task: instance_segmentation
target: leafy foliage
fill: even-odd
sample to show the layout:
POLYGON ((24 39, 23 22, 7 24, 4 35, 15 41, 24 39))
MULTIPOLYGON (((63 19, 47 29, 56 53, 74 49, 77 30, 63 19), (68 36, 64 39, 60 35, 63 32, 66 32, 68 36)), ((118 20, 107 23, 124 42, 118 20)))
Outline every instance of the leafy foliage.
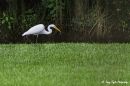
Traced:
POLYGON ((7 29, 11 29, 11 25, 14 21, 14 18, 11 16, 3 12, 3 15, 0 19, 1 25, 5 25, 7 29))
POLYGON ((35 25, 35 23, 37 19, 36 20, 37 16, 34 12, 33 14, 33 12, 30 8, 28 11, 26 11, 24 15, 21 15, 22 28, 26 28, 31 27, 34 23, 35 25))
MULTIPOLYGON (((11 38, 13 34, 13 36, 12 40, 19 41, 16 39, 21 39, 21 36, 20 38, 22 32, 27 30, 30 27, 34 25, 39 23, 43 23, 46 25, 51 24, 49 23, 54 23, 61 27, 63 32, 62 37, 64 38, 60 38, 65 41, 66 41, 66 36, 64 35, 70 36, 70 35, 72 36, 68 38, 70 38, 70 40, 76 39, 74 40, 82 39, 86 41, 93 39, 101 40, 102 38, 108 41, 113 39, 111 38, 118 38, 115 40, 120 40, 121 36, 123 33, 122 40, 126 40, 129 41, 128 39, 130 32, 130 4, 129 6, 130 1, 126 0, 108 0, 79 0, 30 0, 6 0, 7 3, 3 3, 3 5, 1 6, 3 10, 0 11, 0 28, 1 26, 0 33, 1 33, 0 37, 3 39, 8 38, 7 40, 11 38), (71 35, 72 34, 72 33, 79 34, 77 35, 71 35), (82 34, 82 38, 78 36, 82 34), (6 36, 2 35, 6 33, 6 36), (127 39, 124 39, 124 35, 125 37, 127 39)), ((56 38, 55 40, 60 40, 55 34, 56 38)), ((0 3, 1 4, 2 0, 0 3)))
POLYGON ((46 7, 48 10, 48 17, 49 19, 47 20, 51 20, 56 22, 56 19, 57 21, 60 17, 61 16, 62 18, 63 13, 62 15, 62 11, 63 11, 65 7, 64 2, 63 2, 60 0, 48 0, 47 3, 46 7))

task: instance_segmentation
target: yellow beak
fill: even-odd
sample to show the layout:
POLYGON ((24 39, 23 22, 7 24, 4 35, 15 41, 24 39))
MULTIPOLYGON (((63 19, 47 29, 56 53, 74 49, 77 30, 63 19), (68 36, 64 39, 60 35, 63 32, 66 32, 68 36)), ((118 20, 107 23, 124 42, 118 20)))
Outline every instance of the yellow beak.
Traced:
POLYGON ((56 26, 54 27, 57 31, 61 32, 56 26))

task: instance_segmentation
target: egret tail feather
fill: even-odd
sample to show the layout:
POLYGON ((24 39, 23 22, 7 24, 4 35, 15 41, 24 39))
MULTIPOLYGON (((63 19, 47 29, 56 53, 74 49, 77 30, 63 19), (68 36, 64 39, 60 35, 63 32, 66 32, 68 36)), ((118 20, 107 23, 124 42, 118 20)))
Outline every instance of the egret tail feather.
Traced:
POLYGON ((26 34, 27 33, 23 33, 22 36, 25 36, 26 34))

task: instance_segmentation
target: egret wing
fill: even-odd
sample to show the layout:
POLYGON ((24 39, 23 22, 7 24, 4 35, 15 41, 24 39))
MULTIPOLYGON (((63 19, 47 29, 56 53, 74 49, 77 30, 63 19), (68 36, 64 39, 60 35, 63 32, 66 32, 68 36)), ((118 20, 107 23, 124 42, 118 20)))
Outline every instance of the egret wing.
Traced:
POLYGON ((40 25, 36 25, 30 28, 26 33, 27 34, 38 34, 42 32, 44 29, 45 31, 45 26, 42 24, 38 24, 40 25))

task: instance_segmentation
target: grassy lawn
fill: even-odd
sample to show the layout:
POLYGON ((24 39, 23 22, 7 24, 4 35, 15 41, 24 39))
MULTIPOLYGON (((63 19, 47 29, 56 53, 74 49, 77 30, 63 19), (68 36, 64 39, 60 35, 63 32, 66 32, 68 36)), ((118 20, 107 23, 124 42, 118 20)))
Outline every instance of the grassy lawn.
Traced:
POLYGON ((130 86, 130 44, 98 44, 76 43, 58 43, 56 44, 18 44, 12 45, 14 44, 7 44, 9 45, 4 44, 0 45, 0 86, 130 86), (117 81, 128 81, 127 82, 129 83, 125 84, 122 84, 117 81), (119 83, 112 84, 113 81, 116 81, 119 83))

